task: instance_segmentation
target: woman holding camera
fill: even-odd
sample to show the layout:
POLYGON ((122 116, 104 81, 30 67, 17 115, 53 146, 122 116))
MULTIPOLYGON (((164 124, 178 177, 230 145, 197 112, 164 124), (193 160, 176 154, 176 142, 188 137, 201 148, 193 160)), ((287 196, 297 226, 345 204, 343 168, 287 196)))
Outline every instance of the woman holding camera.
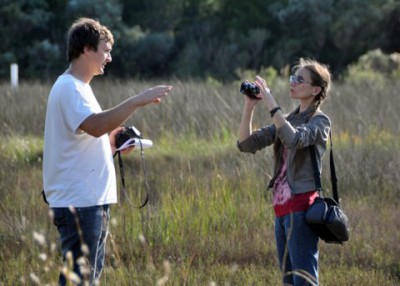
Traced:
POLYGON ((243 152, 253 153, 273 144, 275 162, 274 175, 268 187, 273 189, 272 194, 272 202, 275 214, 275 232, 277 251, 284 285, 318 285, 318 238, 305 222, 305 213, 318 195, 315 185, 313 170, 308 146, 315 145, 318 166, 321 172, 321 158, 325 152, 330 129, 330 119, 320 110, 320 106, 327 96, 331 85, 331 74, 326 66, 313 60, 301 60, 294 68, 294 74, 290 76, 290 95, 292 99, 298 100, 299 104, 297 108, 287 115, 284 115, 271 93, 264 79, 257 76, 255 84, 259 89, 259 93, 255 94, 256 98, 245 96, 245 103, 239 130, 238 149, 243 152), (252 131, 252 120, 254 108, 257 104, 261 104, 267 111, 273 123, 258 130, 252 131))

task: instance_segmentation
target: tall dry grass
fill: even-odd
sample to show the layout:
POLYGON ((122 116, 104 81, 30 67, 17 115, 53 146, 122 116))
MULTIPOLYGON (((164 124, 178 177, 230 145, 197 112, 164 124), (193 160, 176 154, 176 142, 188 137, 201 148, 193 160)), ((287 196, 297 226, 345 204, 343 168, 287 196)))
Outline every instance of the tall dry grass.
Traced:
MULTIPOLYGON (((136 208, 143 194, 143 176, 138 152, 125 157, 129 196, 132 206, 126 202, 112 208, 112 220, 105 272, 102 277, 103 285, 153 285, 166 283, 172 285, 278 285, 280 280, 275 253, 273 226, 273 214, 265 186, 272 171, 271 151, 267 149, 253 156, 239 153, 235 146, 237 129, 240 119, 243 99, 238 90, 238 84, 215 85, 198 82, 183 82, 175 80, 173 92, 159 105, 153 105, 139 111, 127 122, 139 128, 145 137, 154 140, 154 147, 145 151, 150 187, 150 205, 141 211, 136 208)), ((400 99, 392 93, 399 88, 398 83, 389 81, 383 86, 335 84, 332 96, 323 107, 333 121, 333 140, 342 204, 349 216, 352 228, 350 241, 343 246, 321 244, 320 272, 322 285, 395 285, 400 283, 399 210, 399 170, 400 164, 399 115, 395 112, 399 107, 400 99)), ((47 96, 51 86, 38 83, 23 83, 18 90, 12 90, 5 84, 0 86, 0 117, 2 138, 0 143, 0 285, 55 284, 61 264, 55 228, 48 217, 48 207, 40 200, 42 140, 47 96), (41 234, 47 238, 40 242, 41 234)), ((97 79, 93 83, 93 88, 103 108, 109 108, 132 95, 159 82, 122 82, 97 79)), ((271 88, 284 111, 291 111, 295 107, 288 97, 287 83, 278 79, 271 88)), ((266 111, 257 108, 254 121, 256 128, 270 122, 266 111)), ((329 193, 328 157, 324 162, 323 183, 329 193)))

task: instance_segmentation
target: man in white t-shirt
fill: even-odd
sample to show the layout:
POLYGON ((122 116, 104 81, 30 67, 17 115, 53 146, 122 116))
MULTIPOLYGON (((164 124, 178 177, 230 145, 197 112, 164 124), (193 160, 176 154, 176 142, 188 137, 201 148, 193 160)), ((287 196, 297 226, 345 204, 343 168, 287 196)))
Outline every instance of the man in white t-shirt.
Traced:
MULTIPOLYGON (((74 271, 82 281, 93 282, 99 278, 103 267, 109 218, 109 205, 117 202, 116 179, 113 157, 115 149, 115 134, 122 129, 123 123, 139 108, 151 103, 158 103, 171 90, 172 86, 156 86, 126 100, 113 108, 103 111, 99 105, 89 84, 94 76, 103 74, 105 67, 111 60, 111 50, 114 42, 112 33, 97 21, 87 18, 80 18, 72 24, 68 33, 68 54, 69 68, 57 79, 50 92, 47 107, 44 141, 43 168, 43 177, 44 193, 54 216, 54 221, 60 235, 63 258, 65 262, 68 251, 72 253, 74 264, 74 271), (83 256, 87 258, 90 271, 81 271, 78 259, 83 256)), ((59 285, 64 285, 74 277, 67 270, 60 273, 59 285)))

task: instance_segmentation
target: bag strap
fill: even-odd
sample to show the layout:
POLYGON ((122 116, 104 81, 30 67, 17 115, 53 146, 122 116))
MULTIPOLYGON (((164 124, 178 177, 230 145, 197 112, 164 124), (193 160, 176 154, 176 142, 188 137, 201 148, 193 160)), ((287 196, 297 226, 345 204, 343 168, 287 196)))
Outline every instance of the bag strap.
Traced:
POLYGON ((49 201, 48 203, 44 190, 44 188, 41 193, 43 200, 47 205, 49 205, 49 201))
POLYGON ((337 187, 337 183, 338 179, 337 179, 334 161, 333 152, 333 147, 332 140, 331 131, 329 132, 330 140, 330 166, 331 180, 332 190, 334 198, 339 205, 339 197, 337 187))
MULTIPOLYGON (((333 145, 332 140, 331 131, 329 132, 330 144, 330 168, 331 180, 333 197, 335 201, 339 204, 339 197, 337 187, 337 179, 334 161, 333 152, 333 145)), ((316 190, 320 192, 321 192, 322 188, 320 174, 317 164, 316 154, 316 150, 315 145, 311 145, 313 146, 310 146, 310 151, 311 163, 312 163, 315 182, 316 190)))

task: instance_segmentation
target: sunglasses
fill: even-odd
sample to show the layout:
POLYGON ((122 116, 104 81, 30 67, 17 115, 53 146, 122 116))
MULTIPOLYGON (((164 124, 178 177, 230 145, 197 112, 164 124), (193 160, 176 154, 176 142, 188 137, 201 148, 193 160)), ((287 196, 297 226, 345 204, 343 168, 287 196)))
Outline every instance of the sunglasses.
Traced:
POLYGON ((290 83, 295 84, 300 84, 305 83, 312 84, 312 83, 305 80, 302 76, 294 75, 290 75, 289 80, 290 83))

